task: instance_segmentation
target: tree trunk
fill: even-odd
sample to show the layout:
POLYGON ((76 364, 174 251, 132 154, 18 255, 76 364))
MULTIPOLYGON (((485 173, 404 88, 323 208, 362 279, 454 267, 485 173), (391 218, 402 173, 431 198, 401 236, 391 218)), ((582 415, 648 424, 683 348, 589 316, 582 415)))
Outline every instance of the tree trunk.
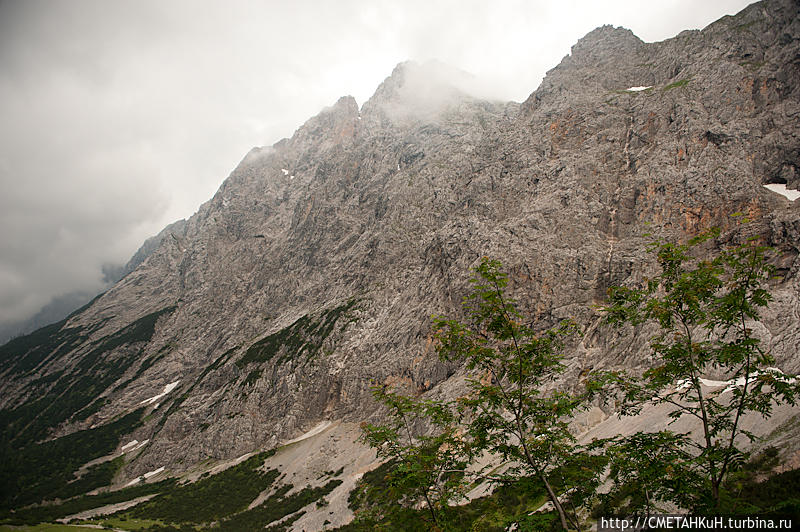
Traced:
POLYGON ((562 506, 557 496, 553 490, 544 474, 540 474, 540 478, 542 481, 545 487, 551 502, 552 502, 559 515, 560 520, 562 528, 566 531, 570 529, 567 520, 566 515, 562 506))

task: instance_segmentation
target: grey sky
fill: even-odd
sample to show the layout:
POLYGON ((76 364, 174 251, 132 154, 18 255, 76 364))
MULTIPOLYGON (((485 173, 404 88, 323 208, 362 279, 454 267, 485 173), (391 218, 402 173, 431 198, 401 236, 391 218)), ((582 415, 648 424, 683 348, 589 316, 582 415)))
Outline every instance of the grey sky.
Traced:
POLYGON ((273 144, 342 95, 352 94, 361 105, 400 60, 435 58, 489 80, 495 97, 523 101, 580 37, 603 23, 627 27, 645 41, 663 40, 683 30, 701 28, 725 14, 735 14, 749 2, 738 0, 585 1, 459 0, 214 1, 0 0, 0 297, 0 323, 26 318, 59 293, 100 288, 102 263, 126 261, 143 240, 173 220, 191 215, 217 188, 250 147, 273 144))

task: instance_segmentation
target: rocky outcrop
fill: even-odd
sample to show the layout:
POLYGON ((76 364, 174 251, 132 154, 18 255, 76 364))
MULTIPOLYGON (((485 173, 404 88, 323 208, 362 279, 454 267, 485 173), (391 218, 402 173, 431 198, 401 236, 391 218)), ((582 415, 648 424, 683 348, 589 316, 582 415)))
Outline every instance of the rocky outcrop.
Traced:
POLYGON ((57 418, 46 434, 53 436, 104 423, 162 393, 166 384, 178 385, 148 405, 146 422, 130 437, 150 443, 123 470, 126 480, 165 465, 176 472, 209 457, 231 458, 291 437, 322 420, 361 421, 376 410, 368 389, 375 382, 397 383, 420 393, 435 389, 460 371, 437 360, 431 346, 430 315, 458 315, 471 268, 485 254, 501 259, 511 274, 514 295, 536 324, 545 327, 564 317, 576 318, 587 334, 572 348, 566 380, 593 366, 643 368, 648 364, 646 336, 631 330, 607 331, 592 308, 602 301, 608 286, 638 280, 653 268, 644 249, 648 233, 679 239, 715 225, 723 228, 723 241, 758 233, 779 251, 779 273, 763 336, 785 372, 800 372, 800 291, 797 256, 800 242, 798 206, 761 185, 778 182, 797 189, 800 122, 800 25, 797 2, 776 0, 754 4, 738 15, 660 43, 644 43, 627 30, 605 26, 586 35, 522 105, 481 100, 435 65, 400 64, 362 108, 347 96, 300 127, 292 138, 249 152, 212 198, 120 282, 48 337, 58 354, 27 355, 23 345, 1 360, 0 407, 10 411, 43 396, 74 396, 76 370, 109 376, 92 396, 74 400, 80 415, 57 418), (731 215, 742 212, 753 221, 742 229, 731 215), (29 357, 24 371, 8 360, 29 357))

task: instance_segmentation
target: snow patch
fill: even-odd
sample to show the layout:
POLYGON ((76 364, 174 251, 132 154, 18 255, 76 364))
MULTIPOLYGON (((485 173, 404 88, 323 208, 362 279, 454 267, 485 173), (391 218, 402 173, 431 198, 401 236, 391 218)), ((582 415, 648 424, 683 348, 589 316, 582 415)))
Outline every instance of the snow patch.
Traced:
MULTIPOLYGON (((765 372, 755 372, 749 375, 747 379, 743 376, 734 380, 722 381, 718 381, 701 378, 699 380, 702 385, 708 387, 715 388, 726 387, 721 393, 726 393, 731 391, 738 387, 744 386, 746 382, 750 383, 755 381, 759 375, 766 374, 772 374, 774 378, 790 384, 796 382, 795 378, 780 377, 785 374, 780 369, 773 367, 768 367, 765 372)), ((690 379, 681 379, 676 384, 676 391, 687 389, 692 385, 690 379)))
POLYGON ((134 479, 125 485, 127 486, 131 486, 138 483, 142 481, 150 478, 164 471, 165 467, 163 466, 155 470, 150 471, 134 479))
POLYGON ((165 467, 163 466, 155 470, 148 472, 143 475, 145 479, 150 478, 164 471, 165 467))
POLYGON ((149 439, 145 439, 145 440, 138 444, 132 451, 135 451, 141 448, 151 441, 149 439))
POLYGON ((638 92, 646 90, 652 88, 652 86, 635 86, 627 89, 625 90, 628 92, 638 92))
MULTIPOLYGON (((731 383, 728 381, 717 381, 708 379, 700 378, 699 380, 702 385, 708 387, 716 388, 726 386, 727 386, 731 383)), ((690 379, 682 379, 676 383, 677 390, 682 390, 690 387, 691 383, 690 379)))
POLYGON ((132 486, 139 483, 164 471, 164 466, 162 466, 157 469, 150 471, 141 476, 137 477, 126 484, 125 483, 125 487, 132 486))
MULTIPOLYGON (((170 392, 177 386, 181 379, 175 381, 166 385, 165 386, 162 393, 144 400, 138 404, 151 404, 155 403, 170 392)), ((156 404, 156 409, 158 406, 156 404)))
POLYGON ((800 191, 793 189, 788 189, 786 184, 774 183, 776 184, 767 184, 763 186, 769 190, 777 193, 785 197, 790 201, 794 201, 800 198, 800 191))
POLYGON ((134 452, 138 450, 148 443, 151 440, 147 439, 139 443, 138 440, 133 440, 127 444, 123 446, 121 450, 123 454, 130 452, 134 452))
POLYGON ((701 378, 700 381, 702 385, 713 388, 726 386, 730 384, 728 381, 718 381, 706 379, 701 378))

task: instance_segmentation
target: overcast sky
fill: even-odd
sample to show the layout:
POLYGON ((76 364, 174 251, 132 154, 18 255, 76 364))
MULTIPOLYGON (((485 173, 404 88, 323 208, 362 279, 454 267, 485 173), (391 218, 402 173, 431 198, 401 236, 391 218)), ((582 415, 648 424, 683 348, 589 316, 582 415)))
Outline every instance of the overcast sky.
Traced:
POLYGON ((102 263, 124 263, 145 239, 176 219, 190 216, 216 189, 251 147, 271 144, 292 134, 299 125, 343 95, 352 94, 361 105, 399 61, 437 59, 489 80, 497 98, 521 101, 534 91, 547 70, 555 66, 578 39, 602 23, 627 27, 646 42, 667 39, 685 29, 698 29, 724 15, 736 13, 750 2, 739 0, 582 1, 574 0, 451 0, 220 1, 0 0, 0 324, 30 316, 56 295, 78 290, 99 290, 102 263))

